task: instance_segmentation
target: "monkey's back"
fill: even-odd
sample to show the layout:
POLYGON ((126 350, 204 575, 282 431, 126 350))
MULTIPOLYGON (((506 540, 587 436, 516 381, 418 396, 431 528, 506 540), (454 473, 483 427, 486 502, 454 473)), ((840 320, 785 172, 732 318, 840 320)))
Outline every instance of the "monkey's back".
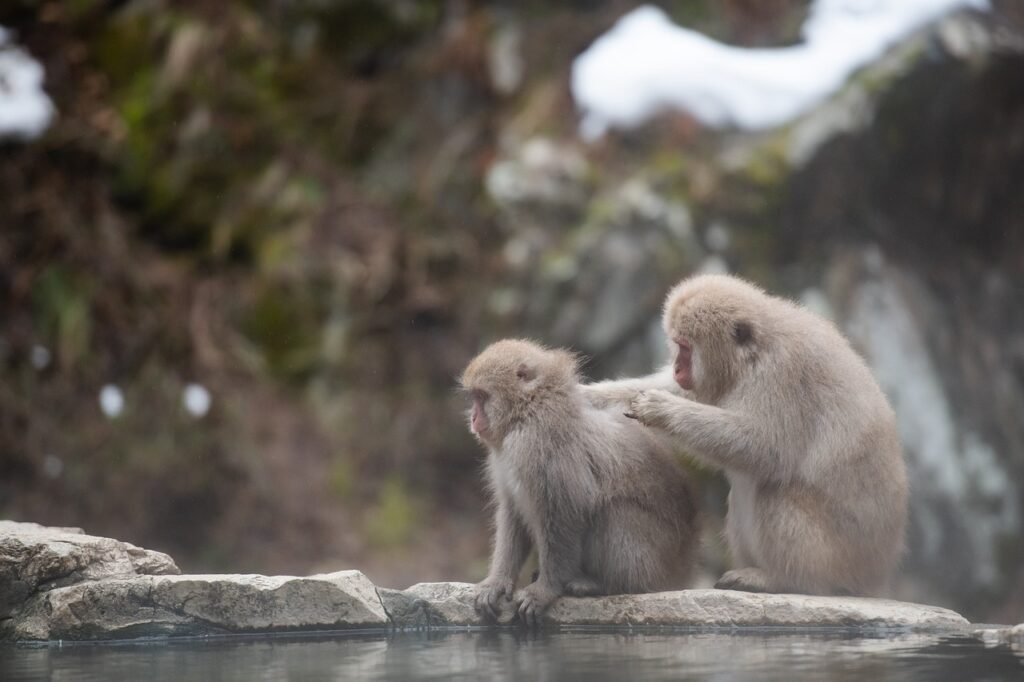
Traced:
POLYGON ((851 591, 862 594, 877 591, 898 561, 902 551, 907 512, 908 485, 896 419, 887 399, 867 364, 833 323, 787 300, 766 296, 769 302, 764 309, 767 330, 779 352, 760 369, 762 376, 753 379, 772 388, 758 393, 745 386, 746 394, 736 407, 761 412, 763 423, 773 430, 774 449, 783 457, 780 474, 804 493, 808 504, 819 505, 834 563, 851 591))
POLYGON ((686 585, 695 559, 700 523, 697 499, 686 471, 661 440, 637 422, 622 415, 621 410, 593 408, 587 411, 583 423, 603 480, 601 501, 594 513, 602 514, 622 528, 617 532, 597 533, 615 546, 597 549, 595 554, 601 561, 615 563, 617 557, 632 556, 640 566, 631 566, 628 571, 616 571, 620 567, 612 565, 607 573, 628 573, 626 577, 609 575, 611 592, 636 592, 680 588, 686 585))

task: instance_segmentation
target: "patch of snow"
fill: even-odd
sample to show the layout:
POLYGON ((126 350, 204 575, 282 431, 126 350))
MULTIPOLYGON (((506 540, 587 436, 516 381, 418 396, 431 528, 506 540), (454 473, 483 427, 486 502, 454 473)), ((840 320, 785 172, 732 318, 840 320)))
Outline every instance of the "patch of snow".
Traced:
POLYGON ((52 454, 48 454, 44 456, 43 465, 43 471, 46 476, 51 479, 56 479, 62 474, 64 467, 63 461, 58 457, 52 454))
POLYGON ((35 369, 40 371, 46 368, 50 365, 52 358, 51 353, 48 348, 40 344, 34 344, 30 350, 30 362, 35 369))
POLYGON ((211 405, 211 396, 208 390, 202 385, 195 383, 190 383, 185 388, 183 392, 182 401, 185 408, 193 417, 201 418, 207 414, 211 405))
POLYGON ((123 393, 120 388, 112 384, 108 384, 103 386, 99 394, 99 401, 102 412, 109 418, 113 419, 119 417, 123 411, 125 402, 123 393))
POLYGON ((12 137, 24 139, 34 138, 45 132, 56 112, 52 102, 43 89, 44 71, 42 65, 24 50, 14 45, 7 30, 0 26, 0 137, 12 137))
POLYGON ((963 8, 988 9, 988 0, 815 0, 801 32, 805 42, 791 47, 747 49, 723 44, 695 31, 674 24, 662 10, 648 5, 629 12, 576 59, 572 67, 571 90, 582 115, 580 130, 585 139, 597 139, 611 127, 634 128, 665 109, 685 110, 706 125, 756 130, 780 126, 807 112, 841 87, 850 75, 857 69, 879 58, 885 50, 913 31, 954 10, 963 8))

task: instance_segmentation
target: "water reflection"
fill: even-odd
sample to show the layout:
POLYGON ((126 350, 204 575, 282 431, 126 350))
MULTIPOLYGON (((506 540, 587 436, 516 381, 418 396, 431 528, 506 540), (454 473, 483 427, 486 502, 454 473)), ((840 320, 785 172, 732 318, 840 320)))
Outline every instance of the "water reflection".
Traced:
POLYGON ((912 634, 889 637, 853 637, 848 635, 577 632, 529 634, 512 630, 477 632, 442 632, 383 635, 238 640, 212 639, 200 641, 40 648, 0 648, 0 680, 146 680, 150 682, 169 680, 464 680, 485 678, 499 680, 629 680, 633 679, 788 680, 856 680, 874 678, 893 680, 1017 680, 1024 676, 1024 653, 1003 646, 987 647, 975 640, 912 634))

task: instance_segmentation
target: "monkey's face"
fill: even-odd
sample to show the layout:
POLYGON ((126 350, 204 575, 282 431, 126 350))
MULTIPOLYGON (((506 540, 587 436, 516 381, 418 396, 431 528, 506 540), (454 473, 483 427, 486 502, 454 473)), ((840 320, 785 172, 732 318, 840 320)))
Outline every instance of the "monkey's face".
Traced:
POLYGON ((470 393, 472 404, 469 417, 470 429, 472 433, 482 440, 486 442, 490 440, 492 436, 491 429, 491 421, 487 413, 487 409, 486 405, 491 395, 486 391, 482 389, 471 389, 470 393))
POLYGON ((678 385, 684 389, 689 390, 693 390, 694 386, 693 355, 694 351, 691 343, 687 337, 679 336, 672 339, 673 349, 673 360, 674 378, 678 385))
POLYGON ((664 312, 663 322, 673 360, 674 378, 680 387, 694 392, 701 401, 714 402, 730 390, 741 371, 753 360, 756 348, 753 320, 756 316, 756 308, 730 288, 720 287, 720 282, 713 278, 700 277, 684 282, 669 293, 664 312))
POLYGON ((513 425, 527 420, 543 407, 548 397, 562 393, 576 383, 576 360, 571 354, 558 350, 550 350, 529 341, 503 340, 489 346, 468 365, 461 378, 462 386, 468 393, 472 402, 468 415, 470 431, 486 445, 498 448, 513 425))

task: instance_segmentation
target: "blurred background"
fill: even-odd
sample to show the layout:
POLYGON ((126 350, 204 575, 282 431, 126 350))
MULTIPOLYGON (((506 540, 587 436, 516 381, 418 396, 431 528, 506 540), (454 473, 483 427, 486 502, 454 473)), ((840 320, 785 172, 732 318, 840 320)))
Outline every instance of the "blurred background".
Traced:
MULTIPOLYGON (((815 11, 868 15, 896 0, 662 0, 637 15, 630 0, 523 1, 481 0, 4 0, 0 10, 0 265, 0 517, 83 528, 172 554, 184 571, 292 573, 360 568, 379 585, 397 587, 428 580, 480 580, 487 571, 489 528, 480 472, 483 452, 468 433, 454 378, 484 343, 505 336, 529 336, 584 353, 589 379, 647 373, 664 357, 658 310, 668 286, 695 271, 733 271, 832 317, 866 356, 898 412, 913 489, 909 550, 893 595, 954 607, 976 621, 1024 621, 1024 6, 1017 2, 903 1, 935 15, 908 25, 809 96, 799 93, 829 61, 800 50, 815 11), (628 14, 668 33, 672 23, 706 35, 717 63, 669 64, 668 76, 610 49, 625 71, 601 71, 595 42, 628 14), (765 122, 743 115, 794 96, 804 103, 765 122), (648 101, 648 109, 615 114, 601 83, 611 86, 611 105, 648 101), (620 91, 649 80, 670 90, 620 91), (689 89, 677 99, 670 88, 681 72, 689 89)), ((704 563, 711 577, 728 561, 719 538, 726 486, 713 472, 698 472, 708 517, 704 563)), ((704 44, 679 28, 679 40, 704 44)))

